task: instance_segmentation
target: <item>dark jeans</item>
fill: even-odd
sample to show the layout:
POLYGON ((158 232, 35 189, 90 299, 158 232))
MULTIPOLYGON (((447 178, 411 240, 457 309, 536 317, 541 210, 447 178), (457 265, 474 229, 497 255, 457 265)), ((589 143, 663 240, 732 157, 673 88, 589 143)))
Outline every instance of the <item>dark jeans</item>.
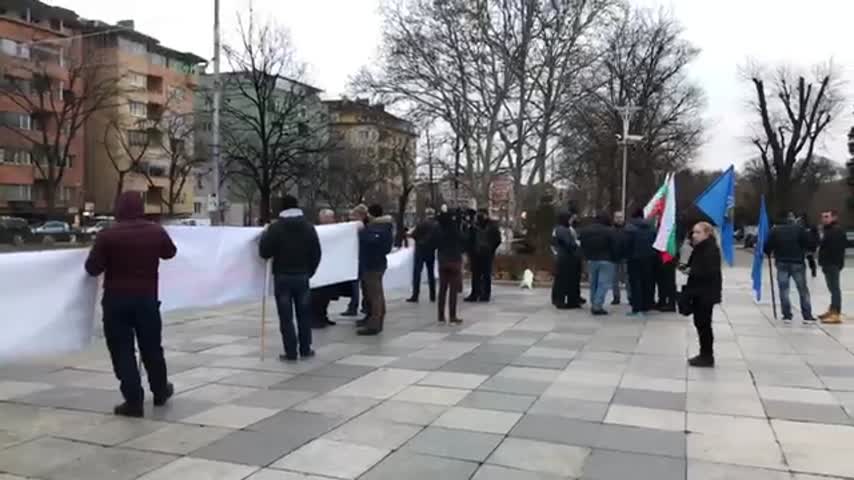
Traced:
POLYGON ((438 303, 438 321, 445 321, 445 305, 447 300, 448 308, 448 315, 447 319, 453 320, 457 320, 457 304, 459 292, 462 290, 462 264, 460 260, 459 262, 444 262, 439 265, 439 273, 440 281, 438 303))
POLYGON ((630 299, 633 312, 645 312, 651 310, 654 303, 655 285, 654 262, 659 261, 654 257, 638 259, 629 260, 628 265, 629 282, 631 291, 630 299))
POLYGON ((714 305, 707 302, 699 301, 695 301, 693 306, 694 324, 698 334, 700 347, 700 356, 708 358, 714 356, 714 352, 713 347, 714 337, 712 325, 712 320, 714 305))
POLYGON ((426 267, 429 291, 429 296, 431 300, 435 300, 436 296, 435 263, 435 251, 421 252, 416 248, 413 272, 412 298, 418 299, 420 292, 421 277, 422 269, 426 267))
POLYGON ((621 284, 625 285, 630 303, 631 291, 627 279, 627 266, 625 261, 622 261, 615 264, 616 269, 613 281, 612 296, 615 303, 621 303, 621 284))
POLYGON ((804 319, 809 320, 813 318, 811 309, 810 294, 807 283, 806 276, 806 269, 804 264, 793 263, 777 262, 776 265, 778 275, 777 279, 779 288, 782 314, 784 319, 792 319, 792 310, 789 295, 790 281, 794 281, 798 291, 801 308, 801 312, 804 319))
POLYGON ((671 306, 675 307, 676 303, 676 266, 677 262, 675 260, 667 263, 662 263, 656 259, 656 282, 658 293, 658 306, 671 306))
POLYGON ((312 320, 317 326, 324 326, 329 319, 328 316, 328 307, 331 301, 330 292, 328 289, 324 288, 312 289, 310 293, 312 320))
POLYGON ((362 284, 369 312, 365 326, 370 329, 381 331, 383 330, 386 311, 383 283, 384 270, 380 271, 367 271, 362 273, 362 284))
POLYGON ((841 313, 841 290, 840 279, 841 269, 837 266, 832 266, 828 265, 822 267, 828 289, 831 296, 831 304, 830 309, 836 313, 841 313))
POLYGON ((488 301, 491 297, 492 275, 494 255, 490 254, 481 255, 480 253, 470 256, 472 276, 471 282, 472 290, 470 296, 473 299, 484 301, 488 301))
POLYGON ((307 354, 311 351, 312 339, 310 301, 309 274, 280 274, 275 276, 275 294, 282 338, 285 354, 289 357, 296 357, 298 349, 300 354, 307 354), (293 318, 296 309, 297 328, 295 329, 293 318))
POLYGON ((162 346, 162 322, 159 309, 160 303, 155 297, 120 296, 108 294, 102 299, 104 335, 113 365, 115 375, 120 382, 120 390, 126 402, 136 405, 141 405, 145 399, 135 352, 135 340, 138 345, 143 364, 146 370, 151 391, 154 396, 165 396, 167 387, 167 369, 162 346))
POLYGON ((347 312, 354 313, 354 314, 359 312, 360 298, 360 280, 355 280, 351 282, 351 293, 350 300, 348 305, 347 312))

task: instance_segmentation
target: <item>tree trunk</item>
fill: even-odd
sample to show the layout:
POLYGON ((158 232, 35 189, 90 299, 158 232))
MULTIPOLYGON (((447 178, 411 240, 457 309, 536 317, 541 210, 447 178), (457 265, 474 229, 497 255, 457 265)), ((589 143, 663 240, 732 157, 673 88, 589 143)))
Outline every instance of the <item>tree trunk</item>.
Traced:
POLYGON ((266 188, 261 188, 263 189, 259 189, 259 222, 261 225, 265 225, 270 222, 271 218, 271 194, 270 190, 266 188))
POLYGON ((397 227, 395 243, 396 246, 399 247, 403 246, 405 236, 405 232, 404 221, 405 213, 408 201, 408 195, 403 194, 398 197, 397 227))

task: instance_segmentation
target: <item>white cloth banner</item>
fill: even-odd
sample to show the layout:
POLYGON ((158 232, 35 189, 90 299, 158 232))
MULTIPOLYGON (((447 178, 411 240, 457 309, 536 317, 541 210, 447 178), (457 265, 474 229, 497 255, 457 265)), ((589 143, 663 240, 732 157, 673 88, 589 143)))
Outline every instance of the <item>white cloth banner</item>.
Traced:
POLYGON ((410 289, 412 286, 414 262, 414 248, 403 248, 391 253, 387 257, 387 269, 383 277, 383 282, 384 290, 389 291, 404 289, 410 289))
MULTIPOLYGON (((3 324, 0 339, 0 364, 31 357, 58 355, 84 348, 92 338, 98 282, 85 273, 84 264, 89 250, 77 249, 59 251, 0 254, 0 318, 3 324)), ((262 228, 210 227, 168 227, 168 231, 176 244, 178 252, 175 258, 161 263, 159 288, 163 311, 191 308, 208 308, 235 302, 261 300, 265 277, 265 262, 258 257, 258 241, 262 228)), ((311 279, 311 286, 317 287, 356 279, 358 270, 358 241, 356 223, 321 226, 317 228, 322 250, 322 259, 317 272, 311 279)))

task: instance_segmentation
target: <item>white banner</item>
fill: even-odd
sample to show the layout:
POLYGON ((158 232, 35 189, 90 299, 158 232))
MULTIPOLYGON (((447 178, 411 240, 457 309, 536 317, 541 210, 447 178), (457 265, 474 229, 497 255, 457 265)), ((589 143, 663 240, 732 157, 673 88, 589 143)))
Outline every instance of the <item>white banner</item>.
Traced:
POLYGON ((402 289, 412 289, 414 261, 414 248, 403 248, 392 253, 387 256, 387 269, 383 277, 383 282, 384 290, 391 291, 402 289))

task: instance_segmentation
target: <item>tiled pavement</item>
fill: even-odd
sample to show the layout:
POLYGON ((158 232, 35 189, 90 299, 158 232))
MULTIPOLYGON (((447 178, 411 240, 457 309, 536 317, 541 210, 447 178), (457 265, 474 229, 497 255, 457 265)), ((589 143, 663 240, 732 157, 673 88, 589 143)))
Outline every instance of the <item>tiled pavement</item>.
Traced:
MULTIPOLYGON (((278 363, 278 331, 269 319, 266 361, 259 361, 259 307, 251 305, 168 316, 165 337, 171 376, 179 392, 168 408, 149 409, 145 420, 118 419, 108 414, 119 398, 102 341, 80 355, 44 363, 0 368, 0 480, 31 478, 58 480, 215 480, 421 479, 530 480, 571 479, 602 480, 688 480, 854 478, 854 324, 835 327, 788 326, 771 320, 769 306, 756 307, 750 299, 746 270, 728 271, 726 301, 715 320, 718 369, 687 369, 684 359, 697 348, 690 320, 674 315, 655 314, 644 321, 626 318, 623 307, 600 319, 583 312, 556 312, 548 306, 547 292, 499 288, 492 304, 464 307, 462 327, 436 326, 433 305, 390 304, 387 329, 380 338, 356 338, 349 323, 316 334, 317 358, 297 364, 278 363)), ((813 303, 823 305, 827 295, 818 294, 813 303)))

